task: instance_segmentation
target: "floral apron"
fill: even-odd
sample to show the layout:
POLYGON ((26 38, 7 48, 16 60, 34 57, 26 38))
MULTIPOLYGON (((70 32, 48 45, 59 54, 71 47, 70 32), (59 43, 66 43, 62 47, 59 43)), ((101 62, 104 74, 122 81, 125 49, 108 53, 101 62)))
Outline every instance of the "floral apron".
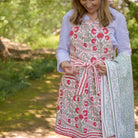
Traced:
POLYGON ((57 114, 55 131, 60 134, 63 135, 75 138, 103 138, 102 131, 101 106, 101 91, 100 87, 101 83, 101 78, 96 68, 96 64, 101 61, 108 60, 113 60, 113 48, 111 39, 109 35, 109 31, 107 27, 100 27, 99 23, 88 20, 86 21, 82 21, 81 25, 74 26, 70 32, 70 39, 71 43, 70 50, 70 59, 71 63, 79 68, 79 74, 73 75, 63 74, 60 85, 58 97, 57 114))

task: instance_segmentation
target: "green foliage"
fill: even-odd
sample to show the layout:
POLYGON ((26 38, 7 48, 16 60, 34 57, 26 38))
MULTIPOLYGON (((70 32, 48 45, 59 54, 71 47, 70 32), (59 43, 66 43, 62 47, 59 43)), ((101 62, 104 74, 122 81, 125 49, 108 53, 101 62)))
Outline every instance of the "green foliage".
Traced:
POLYGON ((35 49, 45 47, 51 49, 56 49, 58 45, 59 39, 59 35, 51 35, 49 36, 45 38, 46 37, 41 37, 37 40, 36 41, 35 43, 31 45, 32 49, 35 49))
POLYGON ((133 2, 129 1, 128 5, 129 11, 127 15, 129 19, 131 19, 135 18, 135 19, 138 24, 138 15, 136 11, 137 11, 138 7, 137 3, 135 2, 133 2))
POLYGON ((38 61, 37 59, 37 63, 35 60, 31 62, 31 63, 27 65, 25 69, 24 74, 28 79, 34 80, 39 78, 46 73, 50 73, 50 72, 54 71, 54 70, 56 67, 56 59, 48 60, 50 59, 39 59, 38 61))
MULTIPOLYGON (((51 38, 51 34, 61 27, 61 22, 64 14, 69 10, 71 6, 70 1, 72 0, 55 0, 57 1, 49 0, 1 0, 0 3, 0 35, 11 39, 15 41, 22 42, 29 44, 33 49, 38 48, 44 47, 57 48, 58 42, 57 38, 59 37, 57 36, 53 36, 56 37, 56 42, 52 41, 54 44, 50 45, 48 44, 49 34, 51 38)), ((123 0, 120 11, 125 15, 128 22, 128 26, 131 43, 132 48, 137 48, 138 46, 138 28, 137 17, 138 19, 137 12, 137 7, 136 3, 132 2, 128 5, 123 0), (126 9, 126 4, 129 7, 127 8, 126 9)), ((118 3, 118 0, 114 0, 114 1, 118 3)))
POLYGON ((136 53, 134 54, 132 54, 132 62, 133 72, 133 76, 134 80, 138 82, 138 61, 137 63, 138 58, 138 54, 136 53))
MULTIPOLYGON (((70 9, 70 2, 66 0, 47 1, 43 0, 30 0, 26 1, 20 0, 11 0, 7 2, 4 2, 6 1, 0 2, 0 35, 11 39, 15 41, 24 42, 32 46, 42 38, 45 42, 44 38, 46 39, 48 35, 52 34, 56 29, 60 28, 63 15, 70 9)), ((42 45, 45 46, 47 45, 42 45)))
POLYGON ((0 101, 2 101, 9 97, 11 95, 12 95, 18 91, 19 91, 24 88, 28 86, 31 86, 31 84, 29 81, 29 80, 33 80, 41 78, 44 74, 49 73, 54 71, 56 67, 56 60, 55 56, 54 56, 50 55, 52 56, 48 56, 46 57, 48 58, 44 59, 33 60, 29 62, 19 62, 21 63, 14 61, 10 61, 10 60, 5 63, 2 61, 0 61, 0 77, 1 75, 0 82, 0 101))
POLYGON ((133 2, 130 0, 124 0, 120 6, 121 6, 121 9, 120 9, 123 14, 125 15, 127 22, 129 33, 130 40, 132 49, 137 49, 138 47, 138 38, 137 40, 138 36, 138 32, 137 34, 138 30, 138 16, 137 11, 138 7, 137 2, 133 2))
POLYGON ((132 49, 138 49, 138 32, 137 34, 138 30, 138 24, 135 19, 131 19, 133 20, 128 20, 128 24, 129 34, 131 46, 132 49))
MULTIPOLYGON (((23 42, 28 44, 34 49, 43 47, 52 48, 57 48, 59 36, 53 35, 51 34, 61 27, 61 22, 63 17, 66 12, 70 10, 70 0, 55 0, 57 1, 49 0, 0 0, 0 36, 3 36, 17 42, 23 42)), ((29 80, 37 79, 41 77, 46 73, 52 72, 56 67, 56 61, 55 57, 47 57, 47 59, 35 60, 35 61, 19 63, 14 61, 9 61, 5 63, 0 60, 0 101, 5 99, 17 91, 30 85, 29 80)), ((131 46, 134 50, 138 48, 138 35, 137 10, 137 6, 133 3, 126 9, 126 2, 121 10, 124 14, 127 20, 131 46)), ((138 56, 135 52, 132 56, 133 75, 135 80, 138 81, 138 71, 137 73, 138 66, 137 62, 138 56)))
POLYGON ((134 102, 137 103, 138 103, 138 92, 137 90, 134 94, 134 102))
POLYGON ((133 19, 127 19, 128 28, 129 32, 129 36, 131 44, 132 49, 137 49, 138 47, 138 32, 137 34, 138 30, 138 23, 135 18, 131 18, 133 19))

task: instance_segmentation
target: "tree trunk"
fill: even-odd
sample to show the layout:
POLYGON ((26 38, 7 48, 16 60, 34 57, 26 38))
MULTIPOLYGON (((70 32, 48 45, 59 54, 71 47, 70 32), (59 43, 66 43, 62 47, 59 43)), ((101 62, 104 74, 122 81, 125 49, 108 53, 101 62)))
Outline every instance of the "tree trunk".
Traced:
POLYGON ((8 39, 6 38, 0 37, 0 58, 4 59, 4 60, 8 58, 9 57, 13 59, 20 60, 27 60, 31 59, 32 55, 32 50, 30 46, 28 46, 25 44, 18 43, 12 42, 8 39))

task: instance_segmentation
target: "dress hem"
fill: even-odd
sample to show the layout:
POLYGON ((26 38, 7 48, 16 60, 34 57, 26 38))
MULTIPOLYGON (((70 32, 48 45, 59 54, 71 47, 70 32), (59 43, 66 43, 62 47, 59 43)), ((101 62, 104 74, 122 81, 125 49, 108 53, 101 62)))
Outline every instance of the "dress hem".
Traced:
POLYGON ((55 128, 55 132, 58 134, 65 136, 71 137, 74 138, 79 138, 77 137, 82 138, 103 138, 102 134, 101 134, 98 132, 91 132, 83 134, 80 133, 76 131, 69 128, 64 128, 60 126, 56 126, 55 128))

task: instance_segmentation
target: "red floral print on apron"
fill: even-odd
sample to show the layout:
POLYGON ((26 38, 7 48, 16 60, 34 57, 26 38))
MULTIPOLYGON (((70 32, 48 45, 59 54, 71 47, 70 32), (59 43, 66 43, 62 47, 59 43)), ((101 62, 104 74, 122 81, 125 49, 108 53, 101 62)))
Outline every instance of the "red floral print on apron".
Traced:
POLYGON ((70 57, 71 63, 79 68, 79 74, 73 75, 63 74, 60 85, 58 97, 57 114, 55 131, 60 134, 71 137, 76 138, 102 138, 102 132, 101 109, 101 92, 100 88, 101 78, 96 68, 96 63, 106 60, 113 60, 113 47, 108 28, 100 27, 98 22, 86 21, 82 21, 81 25, 74 26, 70 32, 70 39, 71 43, 70 50, 70 57))

